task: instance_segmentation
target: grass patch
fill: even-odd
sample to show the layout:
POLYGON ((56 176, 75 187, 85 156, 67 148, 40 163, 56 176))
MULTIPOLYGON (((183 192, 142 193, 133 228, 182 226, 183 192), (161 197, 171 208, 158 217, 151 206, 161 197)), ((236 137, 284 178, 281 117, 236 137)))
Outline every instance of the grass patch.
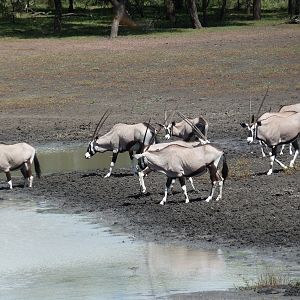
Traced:
POLYGON ((243 290, 253 290, 259 292, 263 292, 268 293, 275 289, 281 289, 285 291, 286 292, 291 292, 288 294, 298 295, 300 291, 300 281, 294 280, 288 275, 284 274, 280 274, 279 270, 278 272, 272 271, 267 271, 266 273, 262 274, 255 280, 250 281, 248 280, 243 279, 245 283, 245 286, 238 289, 243 290))
POLYGON ((250 177, 252 173, 250 169, 251 162, 249 159, 241 157, 241 158, 238 159, 230 162, 230 177, 235 179, 239 179, 246 178, 250 177))

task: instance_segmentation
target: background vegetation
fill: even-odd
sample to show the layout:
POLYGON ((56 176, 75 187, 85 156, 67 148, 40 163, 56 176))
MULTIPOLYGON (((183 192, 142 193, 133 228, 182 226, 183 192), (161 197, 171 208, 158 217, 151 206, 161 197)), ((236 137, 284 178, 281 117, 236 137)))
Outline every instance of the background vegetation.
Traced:
MULTIPOLYGON (((107 0, 62 0, 60 16, 58 14, 55 0, 0 0, 0 35, 27 38, 33 37, 70 36, 110 35, 113 17, 116 19, 116 8, 112 2, 107 0)), ((299 0, 262 0, 260 20, 256 22, 253 12, 254 1, 248 0, 196 0, 196 12, 203 27, 256 25, 269 23, 276 24, 286 22, 293 16, 299 13, 299 0)), ((128 0, 126 4, 126 10, 130 19, 120 18, 120 35, 139 34, 146 34, 164 31, 180 31, 187 28, 199 28, 194 26, 189 13, 187 1, 178 0, 174 2, 173 15, 169 15, 168 0, 128 0)))

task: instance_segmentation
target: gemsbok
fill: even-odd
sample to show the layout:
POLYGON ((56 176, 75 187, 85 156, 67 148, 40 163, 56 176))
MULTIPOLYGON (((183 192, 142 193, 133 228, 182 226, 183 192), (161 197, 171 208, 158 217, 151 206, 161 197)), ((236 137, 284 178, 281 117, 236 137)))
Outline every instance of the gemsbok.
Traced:
POLYGON ((155 144, 155 139, 153 139, 156 129, 150 125, 151 124, 143 123, 134 124, 130 125, 122 123, 115 124, 109 132, 102 136, 98 136, 100 130, 109 115, 108 111, 106 111, 101 118, 95 130, 91 140, 88 146, 87 151, 85 154, 85 158, 88 159, 98 152, 103 153, 107 151, 112 151, 113 153, 112 160, 110 165, 109 172, 105 176, 105 178, 110 177, 114 166, 116 162, 119 153, 128 151, 130 156, 132 169, 133 173, 135 173, 135 167, 133 161, 133 156, 134 150, 137 154, 141 152, 143 146, 148 146, 150 142, 155 144))
POLYGON ((33 180, 32 169, 32 164, 34 163, 36 174, 38 178, 41 176, 41 171, 39 162, 37 157, 35 148, 30 145, 26 143, 19 143, 15 144, 0 144, 0 171, 6 173, 7 182, 11 190, 13 187, 10 171, 13 171, 19 169, 23 175, 25 180, 25 185, 27 180, 30 188, 32 187, 33 180))
POLYGON ((297 140, 300 133, 300 113, 288 111, 286 112, 277 113, 266 115, 268 114, 264 114, 251 124, 241 123, 241 127, 247 127, 250 134, 247 139, 248 144, 250 144, 256 139, 263 142, 265 144, 271 149, 270 160, 270 168, 266 175, 271 175, 273 171, 273 166, 275 160, 282 168, 286 169, 287 167, 281 162, 277 159, 277 150, 279 145, 282 145, 292 143, 295 150, 294 158, 290 162, 290 167, 293 167, 299 151, 299 146, 297 140))
MULTIPOLYGON (((192 127, 184 120, 177 122, 171 120, 171 121, 168 125, 166 121, 164 125, 163 126, 164 128, 166 133, 165 137, 168 141, 172 136, 177 137, 185 141, 194 141, 199 139, 199 137, 195 132, 194 127, 192 127)), ((200 130, 206 139, 207 137, 208 127, 208 123, 201 115, 200 117, 192 118, 187 118, 187 120, 200 130)), ((166 115, 165 114, 165 119, 167 119, 166 115)))
MULTIPOLYGON (((159 151, 164 148, 170 145, 179 145, 185 147, 193 147, 201 144, 199 143, 201 142, 187 142, 180 140, 175 141, 162 143, 153 144, 148 147, 145 148, 145 151, 159 151)), ((192 177, 189 177, 188 179, 194 191, 198 191, 197 190, 194 185, 192 177)), ((139 166, 140 170, 144 170, 146 167, 143 163, 143 161, 139 160, 139 166)), ((144 195, 146 192, 146 187, 144 183, 141 191, 144 195)), ((173 179, 172 183, 169 190, 171 191, 175 182, 175 179, 173 179)), ((145 175, 148 175, 151 171, 152 170, 148 170, 144 172, 148 173, 145 175)))
POLYGON ((218 184, 220 189, 219 194, 216 199, 218 202, 222 197, 223 183, 228 174, 228 168, 225 156, 223 152, 211 144, 200 145, 193 147, 187 147, 176 144, 172 144, 161 149, 154 151, 148 150, 143 153, 134 155, 135 159, 143 160, 144 165, 148 166, 143 171, 139 172, 139 177, 140 185, 142 192, 145 188, 144 181, 144 176, 153 171, 162 173, 166 175, 167 179, 164 196, 160 203, 163 205, 166 203, 168 193, 173 179, 179 179, 185 198, 185 203, 189 203, 189 199, 185 183, 185 178, 199 175, 200 176, 208 170, 210 172, 210 176, 212 187, 210 195, 204 200, 208 202, 212 199, 217 185, 218 184), (221 175, 219 174, 218 167, 219 161, 223 156, 223 166, 221 175))

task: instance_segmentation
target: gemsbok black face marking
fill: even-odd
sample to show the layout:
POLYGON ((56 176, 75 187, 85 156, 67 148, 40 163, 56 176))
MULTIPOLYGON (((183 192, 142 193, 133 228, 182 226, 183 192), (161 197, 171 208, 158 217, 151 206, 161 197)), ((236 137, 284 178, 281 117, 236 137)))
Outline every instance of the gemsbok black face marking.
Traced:
POLYGON ((101 128, 109 115, 108 111, 106 111, 101 118, 95 130, 91 140, 88 145, 87 150, 85 154, 85 158, 88 159, 97 153, 103 153, 107 151, 112 151, 113 153, 112 159, 109 170, 105 177, 110 177, 119 153, 128 151, 132 162, 132 170, 134 173, 136 172, 135 167, 133 164, 133 151, 141 152, 141 146, 144 142, 145 145, 149 145, 151 143, 155 143, 155 139, 153 137, 155 133, 155 129, 151 126, 145 123, 141 123, 130 125, 122 123, 119 123, 113 126, 111 130, 102 136, 98 136, 101 128))
POLYGON ((23 175, 25 180, 25 185, 28 181, 28 185, 31 189, 33 181, 32 168, 32 164, 34 163, 36 173, 38 178, 40 177, 41 173, 40 165, 38 159, 36 155, 36 151, 33 147, 26 143, 19 143, 10 145, 6 144, 0 144, 0 170, 6 174, 7 182, 11 190, 13 187, 10 171, 14 170, 19 169, 23 175))

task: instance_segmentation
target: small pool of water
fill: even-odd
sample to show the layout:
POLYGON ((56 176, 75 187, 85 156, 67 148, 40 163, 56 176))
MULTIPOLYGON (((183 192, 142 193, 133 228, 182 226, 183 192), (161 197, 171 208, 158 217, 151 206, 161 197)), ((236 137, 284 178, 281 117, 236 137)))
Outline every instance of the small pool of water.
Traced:
POLYGON ((2 300, 83 299, 150 299, 154 297, 171 295, 175 293, 214 290, 223 290, 243 285, 248 281, 255 279, 269 268, 290 276, 300 276, 300 268, 271 257, 264 257, 250 251, 230 252, 219 249, 207 250, 137 241, 129 236, 114 232, 109 228, 93 224, 93 220, 86 216, 62 214, 52 209, 47 208, 43 202, 14 197, 6 193, 0 200, 0 238, 1 242, 0 253, 0 294, 2 300))
MULTIPOLYGON (((37 147, 38 156, 42 169, 43 174, 47 174, 64 171, 64 172, 75 171, 79 171, 100 169, 109 168, 112 157, 112 152, 97 153, 89 159, 84 158, 87 148, 87 144, 76 144, 67 146, 58 144, 52 144, 48 145, 37 147)), ((128 153, 120 153, 118 156, 115 168, 127 168, 131 171, 131 162, 128 153)))

